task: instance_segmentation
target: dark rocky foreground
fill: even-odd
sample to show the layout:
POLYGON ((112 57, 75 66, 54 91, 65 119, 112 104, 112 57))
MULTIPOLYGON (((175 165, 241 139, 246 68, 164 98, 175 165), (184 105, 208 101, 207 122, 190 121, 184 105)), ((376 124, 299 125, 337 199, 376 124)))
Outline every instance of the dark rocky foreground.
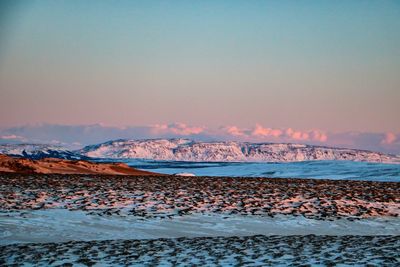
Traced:
MULTIPOLYGON (((238 178, 157 176, 64 175, 48 174, 4 174, 0 175, 0 212, 7 216, 31 210, 58 209, 79 210, 91 215, 100 216, 139 218, 144 221, 153 218, 164 220, 169 218, 201 213, 209 214, 236 215, 274 217, 278 215, 302 216, 306 218, 329 221, 345 218, 349 220, 384 217, 397 218, 400 214, 400 183, 359 181, 343 181, 300 179, 238 178)), ((38 243, 16 244, 0 246, 0 266, 36 265, 41 266, 93 266, 123 266, 127 265, 146 266, 199 266, 269 266, 274 265, 295 266, 321 265, 326 266, 341 265, 400 266, 400 236, 390 236, 386 235, 368 236, 347 236, 301 235, 283 236, 271 235, 183 238, 91 241, 74 241, 63 243, 38 243)))
POLYGON ((83 242, 77 241, 62 243, 28 244, 11 245, 0 247, 0 265, 7 266, 18 266, 23 263, 27 265, 54 266, 91 266, 97 263, 109 266, 177 266, 269 266, 273 265, 294 266, 306 266, 313 265, 332 266, 341 264, 363 266, 400 266, 400 236, 317 236, 313 235, 299 236, 265 236, 259 235, 246 237, 211 237, 145 240, 116 240, 83 242))
POLYGON ((144 218, 158 217, 162 218, 197 213, 213 213, 268 216, 274 216, 278 214, 284 214, 316 219, 331 220, 340 218, 357 219, 382 216, 399 217, 400 213, 400 183, 388 182, 344 181, 301 179, 235 178, 160 176, 116 176, 94 175, 46 175, 0 174, 0 211, 64 208, 71 210, 83 210, 91 214, 129 216, 140 216, 144 218))

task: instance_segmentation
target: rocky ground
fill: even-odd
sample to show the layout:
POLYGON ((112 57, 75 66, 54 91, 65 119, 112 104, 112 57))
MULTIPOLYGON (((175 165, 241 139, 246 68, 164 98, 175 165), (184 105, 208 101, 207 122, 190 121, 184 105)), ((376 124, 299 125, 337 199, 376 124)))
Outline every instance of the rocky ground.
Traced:
POLYGON ((375 266, 398 266, 400 262, 400 236, 323 236, 307 235, 305 236, 259 236, 237 237, 212 237, 142 240, 118 240, 79 242, 75 241, 64 243, 26 244, 3 246, 0 255, 0 265, 17 265, 23 262, 27 265, 54 266, 92 266, 98 263, 109 266, 224 266, 307 266, 311 265, 328 266, 340 265, 375 266))
POLYGON ((91 214, 128 216, 133 215, 145 218, 158 217, 162 218, 197 213, 215 213, 266 216, 274 216, 278 214, 301 216, 308 218, 330 220, 341 218, 356 219, 381 216, 400 217, 400 183, 360 181, 341 181, 301 179, 236 178, 196 177, 159 176, 113 176, 91 175, 37 175, 5 174, 0 176, 0 211, 63 208, 71 210, 84 210, 91 214))
MULTIPOLYGON (((216 214, 232 218, 239 215, 246 218, 258 218, 266 222, 272 217, 278 224, 282 217, 296 218, 301 225, 302 218, 316 222, 331 222, 333 229, 337 222, 350 221, 363 223, 371 219, 387 218, 392 224, 400 216, 400 183, 384 182, 317 180, 307 179, 229 178, 205 177, 92 175, 25 174, 2 173, 0 177, 0 212, 5 216, 21 216, 28 211, 74 211, 92 218, 119 218, 123 221, 133 217, 144 221, 151 221, 153 225, 189 215, 216 214)), ((48 266, 123 266, 127 265, 146 266, 183 266, 192 265, 219 266, 312 265, 332 266, 336 264, 380 266, 395 266, 400 264, 400 236, 387 234, 371 236, 359 235, 329 236, 325 235, 276 235, 236 236, 233 232, 228 236, 167 238, 163 239, 95 240, 52 243, 6 243, 0 246, 0 265, 9 266, 31 265, 48 266)), ((31 213, 24 219, 25 231, 30 228, 31 213)), ((368 221, 363 228, 374 227, 374 222, 368 221)), ((81 221, 71 218, 73 225, 82 225, 81 221)), ((6 221, 7 229, 19 226, 8 225, 6 221)), ((5 229, 2 237, 8 236, 5 229)), ((286 230, 282 223, 282 234, 286 230)), ((209 223, 201 222, 203 227, 209 223)), ((213 225, 218 229, 218 223, 213 225)))

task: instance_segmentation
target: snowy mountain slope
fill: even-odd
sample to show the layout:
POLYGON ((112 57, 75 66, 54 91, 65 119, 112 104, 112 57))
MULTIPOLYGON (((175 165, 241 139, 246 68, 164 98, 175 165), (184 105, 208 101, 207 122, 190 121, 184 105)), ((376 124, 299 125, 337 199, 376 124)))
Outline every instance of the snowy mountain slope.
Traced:
POLYGON ((274 143, 254 143, 232 142, 198 142, 186 139, 152 139, 148 140, 116 140, 96 145, 88 146, 78 151, 81 154, 89 157, 102 158, 134 158, 160 160, 191 161, 207 161, 216 162, 220 161, 235 162, 291 162, 317 160, 342 160, 393 163, 400 163, 400 157, 381 153, 362 150, 326 147, 298 144, 274 143))
POLYGON ((65 149, 61 147, 52 145, 42 144, 0 144, 0 154, 4 154, 10 156, 18 157, 22 157, 32 159, 55 158, 73 160, 81 160, 88 159, 88 157, 79 154, 65 149))

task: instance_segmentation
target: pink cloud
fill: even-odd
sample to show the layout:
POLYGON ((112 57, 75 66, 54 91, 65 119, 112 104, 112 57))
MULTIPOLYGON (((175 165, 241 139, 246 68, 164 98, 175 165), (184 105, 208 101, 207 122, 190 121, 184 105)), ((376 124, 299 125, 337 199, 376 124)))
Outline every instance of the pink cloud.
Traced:
POLYGON ((254 129, 251 134, 254 136, 262 136, 266 137, 267 136, 278 137, 282 135, 282 131, 279 129, 265 128, 260 125, 261 124, 256 124, 255 128, 254 129))
POLYGON ((280 142, 295 141, 305 141, 326 142, 328 138, 327 134, 325 132, 318 130, 313 130, 305 131, 295 130, 291 128, 284 129, 270 128, 264 127, 260 124, 256 124, 254 128, 250 130, 246 129, 242 129, 237 126, 232 126, 224 128, 227 134, 236 137, 241 137, 245 138, 250 141, 254 139, 263 140, 268 140, 280 142))
POLYGON ((6 135, 0 136, 0 139, 11 140, 18 140, 22 141, 27 140, 24 137, 12 134, 10 135, 6 135))
POLYGON ((327 134, 324 133, 324 132, 317 130, 312 130, 310 133, 312 140, 320 142, 326 142, 328 138, 327 134))
POLYGON ((286 137, 293 140, 304 141, 309 141, 326 142, 328 138, 327 134, 322 131, 318 130, 303 131, 295 130, 291 129, 293 128, 289 128, 285 130, 286 137))
POLYGON ((271 135, 275 137, 278 137, 282 135, 282 131, 278 129, 272 129, 270 132, 271 135))
POLYGON ((228 126, 226 127, 225 128, 226 132, 230 135, 237 136, 245 136, 244 130, 243 130, 236 126, 228 126))
POLYGON ((309 136, 308 133, 299 131, 295 131, 289 136, 288 137, 294 140, 309 140, 309 136))
POLYGON ((28 142, 33 143, 51 143, 54 139, 75 149, 88 144, 101 143, 109 140, 124 139, 165 138, 184 137, 202 141, 215 140, 257 142, 296 143, 321 144, 332 146, 363 149, 395 154, 400 154, 400 133, 394 132, 383 133, 357 132, 326 132, 318 129, 302 130, 291 128, 269 128, 259 124, 248 128, 232 125, 226 127, 222 126, 217 128, 207 127, 203 127, 181 123, 174 123, 170 124, 160 124, 149 126, 139 126, 119 127, 107 126, 98 124, 88 125, 53 125, 49 124, 33 125, 4 129, 0 129, 0 143, 28 142))
POLYGON ((386 145, 391 144, 395 142, 397 138, 395 134, 391 132, 387 132, 382 140, 381 143, 386 145))
POLYGON ((291 128, 287 128, 285 131, 285 133, 287 136, 291 136, 294 132, 295 131, 291 128))
POLYGON ((205 128, 201 127, 189 126, 183 123, 175 123, 171 124, 158 124, 150 127, 153 134, 166 134, 170 133, 183 136, 199 134, 203 132, 205 128))

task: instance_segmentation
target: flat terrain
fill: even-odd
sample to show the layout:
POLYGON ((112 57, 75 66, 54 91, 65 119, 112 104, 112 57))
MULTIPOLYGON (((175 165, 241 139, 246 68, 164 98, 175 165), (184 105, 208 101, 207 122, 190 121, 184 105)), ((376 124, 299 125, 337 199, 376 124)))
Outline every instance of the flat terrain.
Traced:
POLYGON ((7 265, 18 264, 23 262, 30 265, 53 266, 91 266, 99 262, 105 265, 124 266, 128 265, 141 266, 225 266, 265 266, 278 265, 289 266, 298 265, 309 266, 310 264, 328 266, 333 266, 339 264, 363 266, 395 266, 399 264, 400 246, 400 236, 321 236, 307 235, 305 236, 259 236, 237 237, 212 237, 142 240, 116 240, 37 244, 25 244, 6 246, 1 247, 0 260, 0 265, 7 265))
POLYGON ((0 173, 0 222, 2 241, 0 245, 0 265, 18 266, 22 264, 48 266, 91 266, 96 263, 108 265, 167 266, 176 265, 233 265, 248 266, 317 264, 321 265, 348 264, 379 266, 395 266, 400 264, 400 238, 399 234, 400 210, 400 184, 395 182, 345 181, 303 179, 154 176, 79 174, 30 174, 0 173))
POLYGON ((373 217, 400 217, 400 183, 390 182, 312 180, 294 179, 192 177, 164 176, 116 176, 94 175, 72 175, 2 174, 0 178, 0 210, 31 210, 60 208, 72 210, 84 210, 91 214, 105 215, 136 216, 147 218, 158 217, 162 218, 199 213, 213 213, 266 216, 272 217, 279 214, 298 216, 315 219, 325 219, 332 220, 341 218, 354 219, 373 217))

